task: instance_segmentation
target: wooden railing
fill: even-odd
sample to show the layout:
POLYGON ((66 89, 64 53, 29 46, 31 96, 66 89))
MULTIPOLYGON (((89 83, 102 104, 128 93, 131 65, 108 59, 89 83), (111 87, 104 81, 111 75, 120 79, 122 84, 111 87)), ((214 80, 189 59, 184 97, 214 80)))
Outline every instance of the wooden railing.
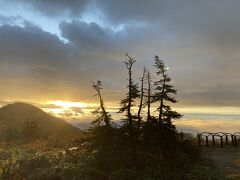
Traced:
POLYGON ((223 149, 224 145, 231 145, 236 147, 238 146, 238 142, 240 139, 240 132, 231 133, 219 132, 214 133, 210 132, 205 132, 197 134, 198 144, 200 146, 204 146, 209 147, 210 145, 215 146, 221 145, 219 146, 223 149))

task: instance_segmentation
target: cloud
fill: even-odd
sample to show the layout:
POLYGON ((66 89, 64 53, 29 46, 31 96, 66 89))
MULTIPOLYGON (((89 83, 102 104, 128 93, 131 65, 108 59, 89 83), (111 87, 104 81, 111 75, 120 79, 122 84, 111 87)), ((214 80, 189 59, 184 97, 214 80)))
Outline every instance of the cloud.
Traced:
POLYGON ((62 33, 62 37, 74 43, 79 46, 80 49, 89 49, 89 50, 101 48, 106 47, 108 48, 112 46, 115 40, 114 37, 115 37, 113 32, 109 29, 105 29, 101 27, 97 24, 95 23, 91 23, 89 24, 85 22, 81 21, 73 20, 71 23, 63 22, 60 25, 60 29, 62 33))
POLYGON ((35 26, 28 26, 22 27, 16 26, 4 25, 0 27, 0 77, 1 83, 3 86, 1 96, 3 97, 11 93, 13 96, 22 94, 22 98, 36 94, 43 95, 49 90, 49 94, 53 94, 57 91, 60 91, 59 86, 61 87, 66 80, 65 78, 69 79, 74 75, 70 73, 72 68, 74 67, 72 58, 74 53, 72 48, 65 44, 56 36, 42 30, 35 26), (62 72, 66 71, 66 73, 62 72))
POLYGON ((84 114, 84 112, 82 108, 76 107, 71 107, 71 110, 76 114, 84 114))
MULTIPOLYGON (((73 100, 77 101, 84 100, 90 101, 95 98, 88 92, 91 92, 91 81, 101 78, 107 77, 110 81, 107 84, 111 84, 114 80, 110 78, 113 72, 119 71, 119 63, 110 61, 115 59, 113 58, 104 59, 103 55, 101 59, 100 53, 92 54, 90 50, 79 45, 79 40, 66 43, 60 40, 58 36, 54 35, 39 28, 32 24, 28 23, 24 27, 8 25, 0 26, 0 81, 2 85, 0 92, 3 99, 9 98, 14 99, 34 99, 41 100, 58 99, 73 100), (109 66, 104 65, 108 62, 109 66), (105 70, 109 68, 109 72, 105 70), (111 66, 113 68, 110 72, 111 66)), ((113 77, 119 77, 116 73, 113 77)))
POLYGON ((29 64, 34 63, 45 64, 55 66, 60 62, 64 62, 64 59, 67 58, 67 49, 65 45, 55 36, 40 29, 34 26, 27 26, 23 28, 18 26, 4 25, 0 27, 0 33, 1 43, 0 45, 1 61, 5 61, 19 63, 19 64, 24 63, 29 64))
POLYGON ((238 128, 240 124, 239 121, 231 121, 226 119, 224 120, 218 120, 220 119, 213 120, 207 121, 209 120, 199 120, 196 119, 192 120, 183 120, 177 121, 174 123, 179 131, 183 130, 185 132, 193 133, 210 132, 227 132, 231 133, 238 132, 238 128))
POLYGON ((2 25, 6 24, 10 24, 11 25, 16 24, 23 21, 23 19, 19 16, 5 16, 0 14, 0 24, 2 25))
POLYGON ((36 104, 36 106, 40 107, 38 108, 49 109, 60 109, 63 107, 59 106, 58 106, 54 104, 36 104))
POLYGON ((64 0, 57 0, 59 1, 51 0, 40 0, 42 1, 36 0, 11 0, 7 2, 4 2, 10 6, 14 4, 16 6, 21 6, 29 8, 27 9, 31 8, 34 10, 36 10, 44 15, 52 17, 61 16, 65 14, 74 15, 80 15, 89 2, 88 0, 70 0, 72 1, 64 0))
POLYGON ((52 19, 59 21, 58 16, 64 16, 66 11, 69 20, 62 21, 59 25, 60 37, 45 31, 36 26, 37 22, 26 23, 22 26, 13 26, 15 19, 0 15, 0 22, 5 25, 0 26, 0 71, 2 87, 1 89, 3 98, 7 93, 11 96, 43 96, 47 98, 59 97, 69 99, 92 101, 93 99, 91 92, 90 82, 99 79, 104 82, 106 101, 119 100, 124 92, 126 74, 123 63, 124 53, 128 52, 138 60, 134 70, 134 77, 137 81, 143 66, 147 66, 150 70, 156 53, 165 60, 170 69, 169 73, 174 79, 174 84, 179 91, 180 106, 211 106, 240 106, 239 102, 240 94, 238 90, 240 86, 239 78, 240 55, 239 51, 240 39, 238 33, 240 29, 239 8, 240 2, 236 0, 225 1, 221 0, 204 1, 176 0, 162 0, 138 1, 134 0, 112 1, 107 0, 99 1, 95 0, 87 1, 82 0, 64 1, 32 1, 22 0, 15 3, 24 7, 28 5, 35 10, 52 19), (94 22, 87 22, 80 18, 89 14, 96 17, 94 22), (97 11, 101 12, 102 16, 97 17, 97 11), (97 18, 103 18, 98 23, 97 18))

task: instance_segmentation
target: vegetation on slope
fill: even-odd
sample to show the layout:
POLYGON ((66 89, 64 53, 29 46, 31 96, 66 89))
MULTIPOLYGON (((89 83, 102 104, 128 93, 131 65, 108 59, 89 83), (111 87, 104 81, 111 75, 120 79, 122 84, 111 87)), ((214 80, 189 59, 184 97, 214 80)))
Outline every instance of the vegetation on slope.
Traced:
POLYGON ((33 141, 40 141, 51 144, 57 144, 59 145, 69 143, 75 141, 83 137, 83 131, 75 127, 63 120, 52 116, 46 113, 40 109, 32 105, 24 103, 14 103, 0 108, 0 131, 1 143, 11 143, 16 144, 16 143, 20 144, 33 143, 33 141))

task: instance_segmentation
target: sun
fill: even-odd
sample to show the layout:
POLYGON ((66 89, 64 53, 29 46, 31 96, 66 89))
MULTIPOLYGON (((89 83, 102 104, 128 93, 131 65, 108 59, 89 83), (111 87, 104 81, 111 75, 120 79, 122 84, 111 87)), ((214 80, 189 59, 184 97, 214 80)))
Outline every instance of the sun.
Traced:
POLYGON ((89 106, 87 103, 78 102, 74 102, 66 101, 58 100, 56 101, 52 101, 48 102, 48 104, 52 104, 60 107, 63 108, 67 109, 72 107, 85 108, 89 106))
POLYGON ((78 102, 69 101, 57 100, 50 100, 43 103, 47 106, 44 108, 43 109, 44 111, 53 115, 57 117, 60 117, 68 120, 73 119, 80 119, 84 117, 89 116, 92 114, 92 110, 96 107, 96 104, 92 103, 78 102))

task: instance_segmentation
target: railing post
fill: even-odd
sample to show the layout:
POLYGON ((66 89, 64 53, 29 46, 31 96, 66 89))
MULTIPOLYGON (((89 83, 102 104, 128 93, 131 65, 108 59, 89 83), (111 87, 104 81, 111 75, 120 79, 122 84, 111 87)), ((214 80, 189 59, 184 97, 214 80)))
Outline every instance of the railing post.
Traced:
POLYGON ((228 135, 225 136, 226 140, 226 145, 228 145, 228 135))
POLYGON ((234 143, 235 139, 234 141, 234 136, 235 135, 231 134, 232 145, 235 145, 235 141, 234 143))
POLYGON ((215 145, 215 138, 213 134, 212 136, 212 143, 214 147, 215 145))
POLYGON ((208 138, 208 136, 206 136, 206 143, 207 149, 209 147, 208 138))
POLYGON ((221 148, 223 148, 223 137, 222 136, 220 137, 221 143, 221 148))

